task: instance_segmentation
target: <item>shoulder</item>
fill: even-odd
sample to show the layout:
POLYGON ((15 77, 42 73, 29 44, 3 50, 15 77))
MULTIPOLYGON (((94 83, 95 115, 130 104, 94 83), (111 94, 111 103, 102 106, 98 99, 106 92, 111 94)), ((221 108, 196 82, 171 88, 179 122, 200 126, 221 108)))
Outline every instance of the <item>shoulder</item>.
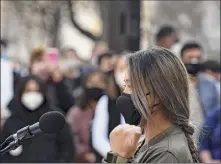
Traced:
POLYGON ((216 81, 205 78, 201 78, 199 81, 199 85, 201 86, 204 85, 202 86, 206 85, 211 87, 215 86, 215 82, 216 81))
POLYGON ((103 95, 98 101, 98 103, 102 103, 103 101, 103 103, 108 101, 109 99, 107 95, 103 95))
POLYGON ((168 155, 167 156, 169 157, 174 156, 178 161, 179 162, 191 162, 192 160, 192 156, 190 152, 187 140, 184 133, 183 134, 182 130, 177 130, 177 132, 165 138, 166 139, 161 142, 165 142, 160 144, 162 144, 162 148, 166 151, 161 153, 168 155))
POLYGON ((152 157, 149 159, 151 163, 158 162, 171 163, 176 162, 174 163, 181 162, 192 162, 192 158, 191 154, 189 150, 188 144, 185 136, 183 132, 178 132, 178 133, 170 135, 166 137, 161 141, 152 147, 148 153, 149 154, 153 154, 149 156, 152 157))
POLYGON ((103 108, 108 105, 108 101, 109 99, 107 95, 103 95, 98 101, 95 112, 97 111, 97 109, 103 108))

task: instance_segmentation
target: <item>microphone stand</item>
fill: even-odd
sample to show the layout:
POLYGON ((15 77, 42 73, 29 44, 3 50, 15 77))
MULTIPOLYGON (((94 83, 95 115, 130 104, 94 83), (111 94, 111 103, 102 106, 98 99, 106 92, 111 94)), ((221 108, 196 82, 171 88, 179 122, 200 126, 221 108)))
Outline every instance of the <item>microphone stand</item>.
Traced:
POLYGON ((12 150, 14 150, 20 146, 25 141, 23 140, 35 136, 30 133, 29 126, 27 126, 17 131, 17 135, 11 136, 8 137, 0 146, 0 154, 3 154, 12 150), (7 144, 7 146, 3 146, 5 145, 7 144))

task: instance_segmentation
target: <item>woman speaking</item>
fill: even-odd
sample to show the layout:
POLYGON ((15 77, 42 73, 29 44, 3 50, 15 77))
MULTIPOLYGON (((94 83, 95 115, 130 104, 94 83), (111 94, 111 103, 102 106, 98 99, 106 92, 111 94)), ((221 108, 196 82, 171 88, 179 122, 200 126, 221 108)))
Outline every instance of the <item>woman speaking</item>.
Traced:
POLYGON ((166 49, 155 47, 156 48, 151 48, 146 51, 140 51, 127 56, 128 68, 125 77, 125 89, 123 94, 117 99, 117 106, 125 118, 126 124, 117 126, 110 134, 110 142, 111 150, 104 159, 103 162, 114 163, 160 163, 189 163, 198 162, 198 153, 191 136, 194 132, 193 128, 189 123, 190 111, 189 113, 188 90, 188 75, 184 65, 176 56, 166 49), (142 131, 145 139, 141 140, 142 131))

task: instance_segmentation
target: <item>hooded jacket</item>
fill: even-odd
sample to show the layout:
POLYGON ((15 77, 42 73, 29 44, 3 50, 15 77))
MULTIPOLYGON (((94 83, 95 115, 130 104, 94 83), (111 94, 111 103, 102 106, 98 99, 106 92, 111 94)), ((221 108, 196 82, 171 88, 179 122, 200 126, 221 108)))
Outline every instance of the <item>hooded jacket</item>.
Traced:
MULTIPOLYGON (((39 119, 44 113, 55 110, 60 110, 55 108, 51 106, 46 95, 47 95, 46 87, 43 81, 35 76, 27 76, 21 80, 13 99, 9 105, 11 111, 11 115, 6 121, 0 134, 0 140, 1 144, 9 135, 16 133, 20 129, 28 125, 31 125, 39 121, 39 119), (40 87, 40 91, 44 97, 44 102, 40 107, 33 111, 31 111, 24 106, 21 102, 21 97, 24 91, 26 85, 29 80, 33 80, 38 83, 40 87)), ((53 163, 62 162, 72 162, 74 152, 72 138, 68 124, 65 124, 65 126, 59 133, 55 134, 47 134, 41 133, 37 135, 30 139, 26 139, 22 146, 18 147, 17 149, 1 155, 1 162, 10 163, 39 163, 44 163, 55 162, 53 163)))

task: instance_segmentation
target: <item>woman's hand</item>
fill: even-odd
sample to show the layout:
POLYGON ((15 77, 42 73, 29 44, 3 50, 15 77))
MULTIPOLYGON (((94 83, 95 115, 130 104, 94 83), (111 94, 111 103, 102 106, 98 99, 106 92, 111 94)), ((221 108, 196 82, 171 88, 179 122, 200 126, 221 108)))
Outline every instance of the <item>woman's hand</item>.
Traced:
POLYGON ((116 127, 110 134, 110 141, 111 151, 115 152, 116 153, 120 156, 128 159, 132 157, 136 151, 137 149, 137 144, 139 140, 142 133, 141 128, 136 126, 127 124, 123 124, 116 127))
POLYGON ((96 158, 94 154, 92 153, 86 153, 84 156, 84 157, 88 162, 92 163, 96 162, 96 158))

